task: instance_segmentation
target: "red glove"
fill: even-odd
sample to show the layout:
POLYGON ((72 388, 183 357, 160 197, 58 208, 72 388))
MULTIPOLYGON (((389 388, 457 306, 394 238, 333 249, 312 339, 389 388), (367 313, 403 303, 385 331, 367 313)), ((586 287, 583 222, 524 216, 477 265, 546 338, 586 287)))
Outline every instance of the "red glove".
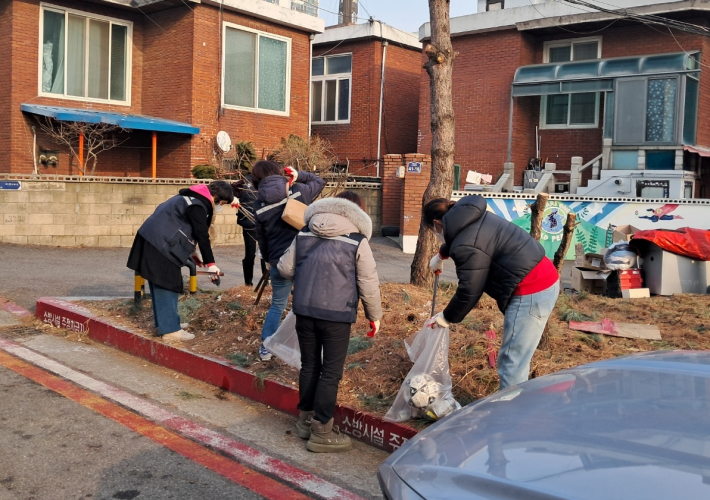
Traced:
POLYGON ((297 170, 290 166, 288 166, 284 168, 284 172, 287 177, 289 177, 289 185, 291 185, 295 182, 296 182, 298 175, 298 170, 297 170))
POLYGON ((378 320, 376 321, 370 321, 370 325, 372 329, 372 330, 367 333, 368 338, 369 337, 374 338, 376 333, 379 331, 380 327, 380 321, 378 320))

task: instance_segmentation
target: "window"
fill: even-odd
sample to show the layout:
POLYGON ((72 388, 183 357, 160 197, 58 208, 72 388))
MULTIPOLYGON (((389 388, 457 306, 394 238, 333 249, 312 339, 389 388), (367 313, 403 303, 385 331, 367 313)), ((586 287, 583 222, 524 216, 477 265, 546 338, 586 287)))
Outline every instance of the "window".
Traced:
MULTIPOLYGON (((614 144, 623 145, 674 145, 678 143, 679 139, 677 131, 680 127, 679 120, 679 92, 681 80, 676 76, 659 78, 635 77, 617 79, 615 92, 614 129, 614 144)), ((695 105, 695 98, 690 105, 695 105)), ((694 125, 695 120, 693 115, 692 120, 694 125)))
POLYGON ((75 11, 46 6, 41 10, 40 85, 40 94, 44 95, 80 99, 102 100, 128 104, 130 91, 130 56, 132 23, 98 16, 75 11))
POLYGON ((684 184, 684 198, 687 199, 692 199, 693 197, 693 182, 691 181, 685 181, 684 184))
POLYGON ((291 39, 289 39, 225 23, 224 33, 223 68, 223 86, 222 99, 224 107, 274 114, 289 115, 291 39))
POLYGON ((669 198, 669 181, 665 180, 637 180, 636 185, 637 197, 650 198, 669 198))
POLYGON ((541 120, 543 128, 585 128, 596 127, 598 119, 599 97, 599 93, 576 93, 574 94, 560 94, 544 96, 542 98, 541 120))
MULTIPOLYGON (((590 93, 561 94, 542 96, 541 101, 541 128, 594 128, 598 126, 599 93, 590 93)), ((551 63, 596 59, 600 57, 601 39, 597 38, 591 39, 586 38, 571 40, 545 43, 543 58, 544 62, 551 63)))
POLYGON ((323 57, 312 58, 311 119, 313 123, 349 123, 350 119, 351 86, 352 76, 352 54, 323 57))

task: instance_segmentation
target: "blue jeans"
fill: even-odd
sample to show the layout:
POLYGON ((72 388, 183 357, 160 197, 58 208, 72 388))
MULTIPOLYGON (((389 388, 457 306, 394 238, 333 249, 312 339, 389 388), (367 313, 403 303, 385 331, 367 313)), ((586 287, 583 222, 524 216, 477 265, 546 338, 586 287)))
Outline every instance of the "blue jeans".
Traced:
POLYGON ((280 325, 283 312, 286 307, 293 282, 282 277, 276 267, 272 266, 270 272, 270 277, 272 289, 272 302, 265 319, 261 335, 262 341, 274 334, 280 325))
POLYGON ((178 302, 179 294, 149 282, 149 286, 155 325, 158 329, 158 334, 160 336, 181 330, 180 322, 180 318, 178 314, 178 302))
POLYGON ((505 311, 504 330, 501 348, 497 360, 497 367, 500 379, 500 389, 515 385, 528 380, 531 360, 540 340, 548 319, 558 298, 560 286, 558 282, 546 290, 528 295, 513 296, 505 311))

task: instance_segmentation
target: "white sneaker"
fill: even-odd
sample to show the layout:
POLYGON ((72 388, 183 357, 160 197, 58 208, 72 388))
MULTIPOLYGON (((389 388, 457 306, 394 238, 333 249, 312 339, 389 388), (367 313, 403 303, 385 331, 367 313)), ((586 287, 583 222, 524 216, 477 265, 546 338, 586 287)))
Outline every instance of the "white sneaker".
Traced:
POLYGON ((182 330, 186 329, 189 325, 190 324, 186 322, 184 323, 180 323, 180 326, 182 330))
POLYGON ((181 330, 168 334, 163 335, 161 338, 166 341, 183 341, 195 339, 195 335, 185 331, 181 329, 181 330))

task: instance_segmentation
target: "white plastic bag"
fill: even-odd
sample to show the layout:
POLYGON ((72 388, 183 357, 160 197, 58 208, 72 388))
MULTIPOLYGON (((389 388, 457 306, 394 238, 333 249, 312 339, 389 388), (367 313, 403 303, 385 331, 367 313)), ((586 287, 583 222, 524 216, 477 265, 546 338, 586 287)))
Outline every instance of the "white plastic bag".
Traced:
POLYGON ((274 334, 263 341, 264 347, 277 357, 287 364, 300 370, 301 366, 301 356, 296 329, 296 316, 291 310, 274 334))
POLYGON ((425 417, 432 420, 436 420, 462 407, 454 399, 452 393, 452 383, 448 361, 449 345, 449 328, 430 328, 428 321, 419 332, 405 340, 405 344, 409 357, 414 363, 400 389, 392 406, 385 416, 385 420, 395 422, 401 422, 420 417, 425 417))
POLYGON ((637 266, 637 257, 636 250, 627 242, 620 241, 613 244, 608 248, 604 255, 604 261, 608 269, 613 270, 626 270, 638 267, 637 266))

